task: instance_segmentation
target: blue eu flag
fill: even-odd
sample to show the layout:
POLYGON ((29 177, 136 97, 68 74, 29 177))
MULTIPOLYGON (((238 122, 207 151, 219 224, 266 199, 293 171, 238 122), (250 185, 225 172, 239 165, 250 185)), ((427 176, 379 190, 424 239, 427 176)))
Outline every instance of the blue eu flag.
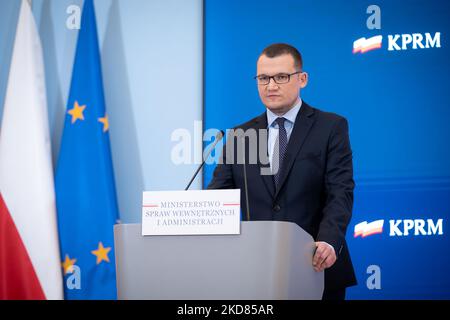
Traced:
POLYGON ((64 127, 55 180, 60 242, 66 299, 116 299, 115 264, 113 241, 113 226, 118 218, 118 212, 108 131, 109 127, 108 117, 105 107, 95 14, 92 0, 86 0, 82 11, 81 28, 79 32, 69 97, 66 111, 64 127))

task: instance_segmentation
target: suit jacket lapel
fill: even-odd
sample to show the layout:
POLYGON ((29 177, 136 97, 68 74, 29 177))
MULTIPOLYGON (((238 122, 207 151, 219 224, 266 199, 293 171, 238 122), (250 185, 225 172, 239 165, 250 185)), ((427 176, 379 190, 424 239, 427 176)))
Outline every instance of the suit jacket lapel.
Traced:
POLYGON ((284 183, 297 155, 301 148, 308 134, 311 127, 314 122, 314 116, 313 118, 314 110, 310 106, 303 102, 300 110, 297 115, 293 129, 288 144, 284 161, 281 170, 282 170, 281 175, 280 181, 277 189, 275 193, 275 197, 277 196, 284 183))

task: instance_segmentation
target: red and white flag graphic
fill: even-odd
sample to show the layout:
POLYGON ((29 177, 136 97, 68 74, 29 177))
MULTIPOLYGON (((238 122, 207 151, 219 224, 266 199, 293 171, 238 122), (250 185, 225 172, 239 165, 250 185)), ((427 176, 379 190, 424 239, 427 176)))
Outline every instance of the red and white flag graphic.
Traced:
POLYGON ((353 52, 354 54, 359 52, 362 53, 377 49, 380 49, 382 45, 382 35, 378 35, 367 39, 363 37, 353 42, 353 52))
POLYGON ((354 226, 354 236, 355 238, 360 236, 364 238, 365 237, 375 234, 378 234, 383 232, 383 228, 384 220, 380 219, 382 220, 377 220, 369 223, 366 221, 364 221, 354 226))

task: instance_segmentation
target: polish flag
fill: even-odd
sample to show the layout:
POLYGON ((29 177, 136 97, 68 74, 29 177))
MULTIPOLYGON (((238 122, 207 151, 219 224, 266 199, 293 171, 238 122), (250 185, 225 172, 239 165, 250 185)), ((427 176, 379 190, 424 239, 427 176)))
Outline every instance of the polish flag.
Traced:
POLYGON ((63 299, 62 277, 57 230, 53 174, 46 99, 45 79, 41 45, 30 6, 26 0, 22 0, 10 68, 0 133, 0 299, 63 299))
POLYGON ((384 221, 382 218, 381 220, 377 220, 369 223, 366 221, 364 221, 354 226, 354 237, 362 236, 363 238, 374 234, 378 234, 383 232, 383 227, 384 221))
POLYGON ((382 35, 378 35, 367 39, 363 37, 353 42, 353 52, 354 54, 359 52, 362 53, 377 49, 380 49, 382 45, 382 35))

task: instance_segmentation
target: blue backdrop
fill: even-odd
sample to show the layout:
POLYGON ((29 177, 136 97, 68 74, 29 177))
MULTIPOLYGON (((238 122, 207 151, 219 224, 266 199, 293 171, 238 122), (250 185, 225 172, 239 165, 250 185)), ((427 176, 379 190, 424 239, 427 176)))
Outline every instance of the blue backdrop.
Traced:
MULTIPOLYGON (((255 82, 256 60, 262 49, 273 42, 287 42, 298 48, 303 55, 305 71, 309 72, 309 84, 301 93, 303 99, 316 108, 344 115, 349 121, 356 184, 353 216, 347 236, 359 283, 356 287, 349 289, 347 297, 351 299, 417 299, 450 298, 450 278, 448 274, 450 240, 447 231, 450 214, 450 150, 449 146, 450 126, 446 124, 450 118, 450 54, 448 44, 450 29, 450 1, 377 1, 381 11, 381 29, 369 30, 365 23, 370 15, 365 12, 372 2, 357 0, 350 1, 250 0, 205 0, 205 128, 228 129, 265 111, 259 99, 255 82), (381 48, 363 53, 353 53, 353 41, 363 37, 368 38, 382 35, 381 48), (382 233, 354 237, 354 226, 364 221, 371 222, 377 220, 384 220, 382 233), (424 48, 413 49, 413 43, 405 44, 406 50, 389 50, 389 36, 400 35, 395 43, 402 48, 402 38, 409 39, 407 35, 420 34, 424 48), (426 44, 426 32, 432 39, 441 41, 426 44), (377 266, 381 272, 372 274, 371 264, 377 266)), ((204 185, 210 181, 213 166, 206 166, 204 174, 204 185)))

